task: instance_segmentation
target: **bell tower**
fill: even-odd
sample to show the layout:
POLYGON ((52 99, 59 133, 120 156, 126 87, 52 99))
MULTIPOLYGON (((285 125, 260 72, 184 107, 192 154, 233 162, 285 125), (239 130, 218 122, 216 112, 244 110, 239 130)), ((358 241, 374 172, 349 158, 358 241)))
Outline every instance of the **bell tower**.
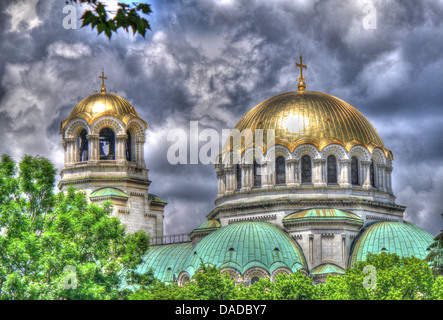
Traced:
POLYGON ((139 117, 136 111, 130 103, 116 94, 107 93, 104 82, 105 78, 103 71, 101 77, 102 83, 100 92, 90 95, 77 104, 68 117, 61 122, 60 132, 64 149, 64 167, 60 174, 61 180, 58 185, 59 189, 63 192, 70 185, 85 191, 89 200, 94 203, 101 204, 110 199, 113 204, 113 216, 118 217, 126 227, 127 232, 134 233, 141 230, 151 235, 151 238, 158 238, 163 236, 163 213, 166 202, 160 198, 148 192, 150 182, 144 158, 144 147, 146 140, 147 123, 139 117))

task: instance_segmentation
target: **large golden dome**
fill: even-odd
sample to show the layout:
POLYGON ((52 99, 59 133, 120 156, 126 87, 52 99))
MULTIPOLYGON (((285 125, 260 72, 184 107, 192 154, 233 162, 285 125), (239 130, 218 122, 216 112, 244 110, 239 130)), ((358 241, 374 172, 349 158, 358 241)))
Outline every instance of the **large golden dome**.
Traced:
POLYGON ((384 145, 381 138, 371 123, 355 108, 342 100, 330 95, 318 92, 299 90, 278 95, 262 102, 247 113, 234 127, 239 130, 250 129, 254 135, 256 129, 263 129, 264 151, 269 147, 266 143, 266 129, 275 129, 275 142, 289 148, 292 152, 298 145, 310 143, 318 147, 320 151, 329 144, 339 144, 345 147, 348 151, 355 145, 365 146, 371 153, 374 148, 379 147, 383 149, 386 155, 390 152, 384 145))
POLYGON ((80 117, 86 120, 90 124, 98 117, 107 115, 111 115, 116 117, 123 121, 126 124, 131 118, 135 117, 139 118, 137 112, 129 102, 117 95, 104 92, 101 93, 93 94, 87 97, 77 104, 70 114, 68 118, 62 122, 62 130, 68 122, 73 118, 80 117))

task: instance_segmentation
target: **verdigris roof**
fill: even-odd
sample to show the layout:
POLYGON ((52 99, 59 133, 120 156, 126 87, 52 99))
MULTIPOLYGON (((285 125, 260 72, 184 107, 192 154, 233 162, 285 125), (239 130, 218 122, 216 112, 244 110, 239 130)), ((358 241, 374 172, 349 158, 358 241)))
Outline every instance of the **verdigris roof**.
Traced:
POLYGON ((217 220, 209 220, 204 222, 196 228, 195 227, 194 231, 199 230, 211 229, 215 228, 219 228, 221 225, 219 221, 217 220))
POLYGON ((311 275, 317 275, 334 273, 337 274, 345 274, 345 270, 339 266, 334 264, 329 263, 325 263, 318 266, 311 270, 311 275))
POLYGON ((230 267, 237 269, 242 274, 251 267, 260 267, 271 273, 278 267, 285 267, 294 272, 303 268, 307 269, 305 260, 302 251, 297 243, 286 233, 274 224, 262 222, 237 222, 221 228, 213 232, 201 240, 192 251, 185 264, 185 269, 191 276, 199 269, 201 262, 205 263, 212 264, 219 268, 230 267))
POLYGON ((193 247, 191 242, 187 242, 185 243, 171 244, 155 246, 151 246, 147 253, 143 257, 143 262, 138 266, 136 271, 140 273, 146 273, 151 267, 154 273, 154 277, 164 282, 167 281, 174 281, 174 274, 177 278, 179 271, 183 269, 185 261, 193 247))
POLYGON ((341 219, 352 220, 358 222, 363 222, 363 219, 357 215, 347 211, 331 208, 312 208, 314 209, 309 209, 298 211, 294 213, 287 215, 283 220, 283 222, 308 220, 315 219, 334 220, 341 219))
POLYGON ((350 263, 351 268, 356 262, 366 260, 368 252, 375 254, 380 252, 384 248, 390 253, 394 253, 402 257, 409 257, 414 256, 420 259, 424 259, 427 255, 426 250, 433 241, 433 236, 426 231, 408 222, 376 222, 365 227, 354 241, 353 247, 351 252, 350 263))
POLYGON ((169 203, 159 197, 153 194, 148 194, 148 199, 149 201, 153 201, 162 203, 166 204, 169 203))
POLYGON ((123 191, 119 189, 111 187, 105 187, 96 190, 90 194, 89 198, 108 197, 112 197, 129 198, 127 194, 123 191))

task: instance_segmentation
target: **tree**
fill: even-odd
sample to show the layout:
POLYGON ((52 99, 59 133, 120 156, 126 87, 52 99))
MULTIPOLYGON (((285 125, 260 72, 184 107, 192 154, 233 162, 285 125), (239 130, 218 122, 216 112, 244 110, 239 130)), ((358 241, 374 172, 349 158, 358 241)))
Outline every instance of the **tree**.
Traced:
POLYGON ((300 272, 296 272, 292 275, 280 274, 277 275, 273 283, 269 278, 261 279, 250 286, 251 287, 240 286, 237 295, 238 298, 244 300, 315 300, 317 296, 315 287, 312 282, 312 279, 300 272))
POLYGON ((434 281, 431 270, 426 262, 414 257, 400 257, 397 255, 383 252, 380 254, 369 254, 366 261, 361 261, 351 268, 347 269, 345 275, 341 276, 333 275, 328 276, 326 284, 320 284, 318 287, 319 298, 329 300, 421 300, 432 299, 431 291, 433 287, 434 281), (376 273, 373 277, 377 286, 366 289, 363 285, 364 279, 372 275, 363 272, 364 267, 369 265, 375 267, 376 273))
POLYGON ((111 11, 106 9, 105 1, 91 0, 70 0, 71 3, 81 4, 79 5, 85 4, 91 8, 91 10, 86 10, 80 19, 82 20, 82 27, 90 25, 93 30, 96 26, 98 35, 100 35, 103 31, 110 40, 113 32, 117 33, 118 28, 122 28, 128 32, 131 27, 134 36, 137 32, 145 38, 146 30, 151 30, 149 23, 143 15, 147 16, 152 12, 150 4, 133 2, 130 4, 120 3, 119 1, 117 11, 111 11), (113 14, 113 18, 109 18, 109 14, 113 14))
POLYGON ((191 280, 187 282, 184 286, 180 287, 175 282, 167 284, 157 280, 154 284, 147 288, 141 289, 131 295, 128 299, 135 300, 228 300, 237 299, 236 290, 234 282, 227 273, 222 273, 219 269, 212 265, 202 263, 199 270, 194 274, 191 280))
POLYGON ((434 242, 429 246, 430 252, 426 258, 425 260, 429 262, 432 268, 433 273, 437 276, 438 275, 443 276, 443 230, 441 233, 434 238, 434 242))
POLYGON ((101 207, 88 203, 85 193, 70 187, 67 192, 54 195, 53 191, 56 171, 52 163, 44 157, 24 156, 20 162, 18 173, 16 163, 7 155, 2 155, 0 163, 0 272, 0 299, 112 299, 125 298, 130 292, 123 289, 123 279, 128 284, 149 285, 152 281, 150 274, 142 275, 135 274, 134 269, 141 261, 141 257, 149 247, 149 237, 142 232, 127 235, 118 218, 111 218, 112 206, 109 201, 101 207))

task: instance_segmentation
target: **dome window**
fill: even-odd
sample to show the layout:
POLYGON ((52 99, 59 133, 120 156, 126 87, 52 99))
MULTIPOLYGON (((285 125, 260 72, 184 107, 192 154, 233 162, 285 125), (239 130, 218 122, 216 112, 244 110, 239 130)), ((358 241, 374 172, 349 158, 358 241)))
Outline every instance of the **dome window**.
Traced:
POLYGON ((237 189, 240 190, 242 186, 242 173, 241 168, 239 164, 237 164, 236 167, 236 171, 237 185, 237 189))
POLYGON ((231 252, 235 251, 235 249, 231 247, 229 250, 231 252))
POLYGON ((302 183, 311 183, 312 181, 312 168, 311 157, 308 155, 304 155, 301 159, 301 167, 302 183))
POLYGON ((285 159, 283 156, 279 156, 276 160, 276 184, 286 184, 286 175, 285 171, 286 167, 285 159))
POLYGON ((351 160, 351 181, 352 185, 360 185, 359 180, 359 166, 357 157, 353 156, 351 160))
POLYGON ((337 160, 335 156, 331 155, 330 154, 327 158, 327 183, 330 184, 336 184, 337 182, 337 160))
POLYGON ((261 177, 261 165, 260 165, 254 160, 253 166, 254 180, 254 187, 261 187, 262 182, 261 177))

